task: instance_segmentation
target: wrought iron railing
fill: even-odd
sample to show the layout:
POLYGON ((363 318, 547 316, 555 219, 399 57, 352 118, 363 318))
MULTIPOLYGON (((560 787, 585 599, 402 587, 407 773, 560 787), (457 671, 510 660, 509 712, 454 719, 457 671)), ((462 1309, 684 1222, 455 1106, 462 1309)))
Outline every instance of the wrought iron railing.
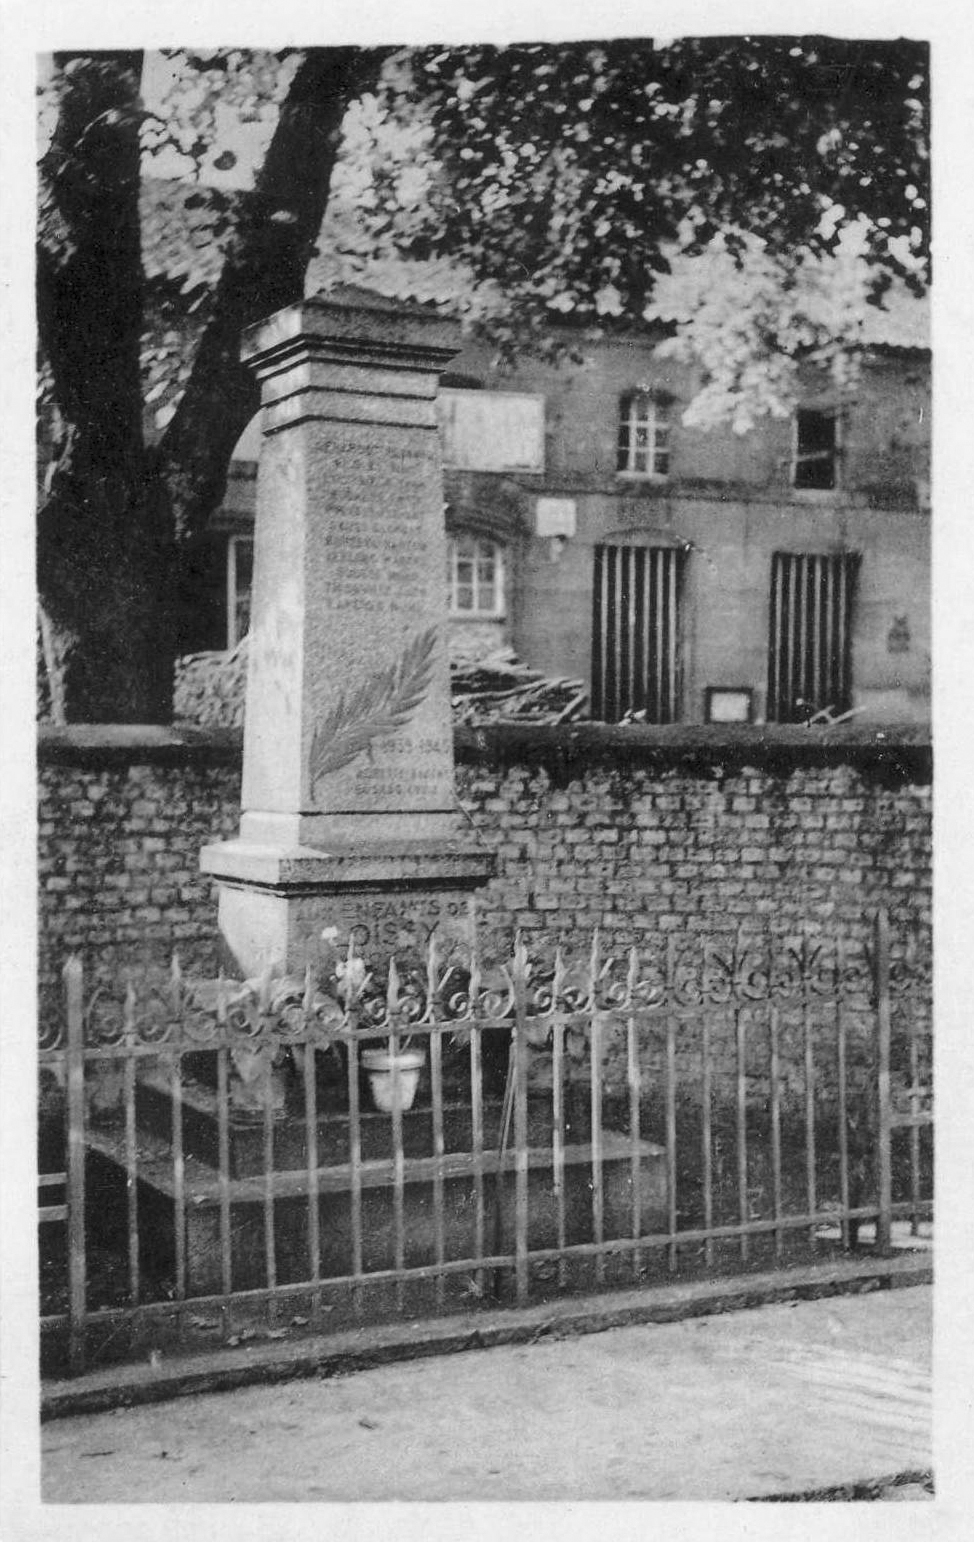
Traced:
POLYGON ((473 950, 429 948, 374 972, 353 946, 317 973, 246 981, 186 978, 179 967, 86 992, 80 960, 67 961, 63 997, 41 1011, 43 1326, 52 1366, 62 1352, 70 1368, 159 1346, 184 1349, 257 1332, 281 1333, 496 1300, 774 1263, 855 1243, 863 1225, 874 1225, 876 1248, 889 1249, 894 1219, 917 1227, 931 1213, 929 965, 914 945, 892 943, 883 913, 868 947, 743 931, 725 940, 680 935, 658 949, 605 955, 597 934, 584 950, 516 942, 510 957, 489 964, 473 950), (389 1084, 369 1108, 376 1049, 392 1052, 389 1084), (409 1102, 415 1073, 399 1056, 405 1047, 423 1051, 418 1095, 409 1102))

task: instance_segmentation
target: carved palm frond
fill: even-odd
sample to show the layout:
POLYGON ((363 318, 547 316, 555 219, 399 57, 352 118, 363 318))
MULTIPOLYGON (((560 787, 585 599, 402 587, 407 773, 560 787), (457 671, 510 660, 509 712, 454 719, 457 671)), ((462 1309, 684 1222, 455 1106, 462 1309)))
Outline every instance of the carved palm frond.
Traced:
POLYGON ((313 795, 319 778, 348 765, 376 739, 388 736, 406 723, 422 702, 430 685, 437 635, 436 628, 429 628, 417 636, 398 660, 384 670, 374 674, 352 693, 341 695, 335 705, 315 728, 309 753, 309 775, 313 795))

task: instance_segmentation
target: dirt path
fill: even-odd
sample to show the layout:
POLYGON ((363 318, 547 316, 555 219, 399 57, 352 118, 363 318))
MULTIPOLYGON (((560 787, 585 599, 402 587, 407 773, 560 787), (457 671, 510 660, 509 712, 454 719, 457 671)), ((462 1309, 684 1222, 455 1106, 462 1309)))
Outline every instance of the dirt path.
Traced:
POLYGON ((55 1421, 43 1427, 43 1496, 50 1502, 270 1501, 735 1499, 800 1493, 930 1469, 930 1288, 914 1288, 755 1309, 668 1325, 622 1328, 582 1337, 390 1365, 337 1380, 294 1382, 55 1421))

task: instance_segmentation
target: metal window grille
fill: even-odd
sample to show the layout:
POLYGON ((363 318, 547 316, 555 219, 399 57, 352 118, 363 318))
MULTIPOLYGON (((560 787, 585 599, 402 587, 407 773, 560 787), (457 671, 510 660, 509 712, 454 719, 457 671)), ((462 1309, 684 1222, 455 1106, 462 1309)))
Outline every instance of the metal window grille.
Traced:
POLYGON ((649 477, 664 477, 669 474, 670 464, 669 436, 670 432, 669 409, 667 402, 643 392, 636 392, 625 397, 621 400, 617 464, 617 470, 625 474, 649 477))
POLYGON ((594 570, 592 704, 595 719, 616 722, 628 712, 645 713, 646 721, 663 724, 677 720, 679 709, 679 652, 680 596, 683 554, 678 548, 602 545, 595 547, 594 570))
POLYGON ((858 554, 818 555, 774 553, 771 578, 768 695, 767 716, 770 722, 802 721, 817 712, 829 709, 833 715, 848 711, 852 703, 851 626, 855 587, 860 561, 858 554))

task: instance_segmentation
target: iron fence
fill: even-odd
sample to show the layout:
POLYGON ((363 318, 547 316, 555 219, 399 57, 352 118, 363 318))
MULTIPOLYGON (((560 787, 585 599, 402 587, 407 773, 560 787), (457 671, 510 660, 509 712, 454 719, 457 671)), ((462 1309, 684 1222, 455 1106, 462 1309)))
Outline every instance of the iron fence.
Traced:
POLYGON ((67 961, 62 998, 40 1019, 42 1339, 47 1368, 76 1370, 109 1360, 418 1313, 735 1268, 764 1267, 860 1243, 868 1226, 879 1251, 890 1249, 894 1220, 916 1229, 933 1213, 929 968, 911 943, 893 940, 883 911, 867 945, 744 931, 720 938, 673 936, 660 948, 605 955, 597 934, 586 949, 515 942, 511 957, 488 964, 475 950, 442 952, 434 935, 423 957, 396 959, 377 972, 351 946, 329 972, 245 981, 184 978, 177 960, 163 978, 144 976, 87 993, 80 960, 67 961))

